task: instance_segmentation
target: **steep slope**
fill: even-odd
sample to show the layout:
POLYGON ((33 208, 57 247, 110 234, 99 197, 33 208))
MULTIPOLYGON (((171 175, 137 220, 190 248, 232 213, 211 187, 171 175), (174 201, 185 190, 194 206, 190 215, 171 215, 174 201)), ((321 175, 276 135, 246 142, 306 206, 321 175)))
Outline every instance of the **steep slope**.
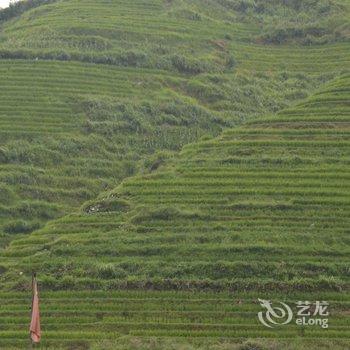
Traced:
POLYGON ((256 121, 248 126, 226 131, 218 138, 189 145, 162 170, 126 180, 118 188, 99 200, 84 204, 82 214, 74 214, 48 224, 45 229, 32 234, 28 238, 15 240, 2 255, 5 262, 14 261, 17 270, 30 272, 31 267, 40 270, 43 284, 48 286, 67 287, 89 286, 95 288, 118 286, 138 287, 179 288, 303 290, 331 289, 339 290, 347 287, 349 204, 349 106, 347 98, 350 84, 350 76, 343 76, 330 84, 305 102, 270 119, 256 121))
POLYGON ((206 0, 92 1, 62 0, 0 17, 0 275, 1 287, 0 324, 0 348, 22 349, 28 345, 27 333, 30 273, 38 270, 42 301, 43 347, 55 349, 280 349, 349 349, 349 258, 349 89, 348 0, 206 0), (298 300, 327 300, 332 305, 329 330, 314 327, 298 328, 294 324, 270 330, 257 322, 257 297, 294 303, 298 300))
MULTIPOLYGON (((80 347, 96 349, 166 349, 170 348, 201 349, 348 349, 349 342, 348 310, 349 306, 348 245, 349 209, 349 153, 350 111, 347 97, 350 90, 350 75, 346 75, 333 81, 304 102, 273 117, 255 120, 244 127, 228 130, 217 138, 185 146, 180 155, 170 159, 153 172, 125 180, 117 189, 85 204, 81 212, 52 222, 26 238, 13 241, 1 256, 3 288, 27 289, 27 277, 33 268, 40 273, 45 334, 44 345, 55 349, 80 347), (260 325, 256 315, 260 310, 257 298, 285 301, 291 305, 298 300, 327 300, 331 306, 328 330, 317 327, 298 327, 293 323, 272 329, 260 325), (69 290, 86 289, 91 291, 47 292, 51 289, 69 290), (174 291, 162 292, 153 289, 170 289, 174 291), (97 293, 92 289, 107 289, 97 293)), ((2 293, 1 298, 6 301, 0 308, 0 319, 5 323, 0 333, 0 345, 17 348, 25 345, 27 334, 23 331, 28 293, 2 293)))
MULTIPOLYGON (((260 14, 254 9, 246 11, 219 1, 207 1, 206 6, 197 1, 84 1, 66 0, 49 2, 17 14, 15 5, 11 16, 2 16, 0 38, 1 105, 0 114, 0 247, 5 247, 16 235, 29 233, 41 227, 48 221, 76 210, 82 203, 115 186, 124 178, 134 174, 144 167, 144 160, 157 151, 178 151, 183 145, 197 140, 204 135, 215 136, 222 130, 257 116, 271 113, 286 107, 307 96, 317 87, 337 75, 348 61, 349 46, 343 37, 320 44, 301 45, 287 42, 282 45, 268 45, 257 42, 257 36, 284 7, 290 21, 296 14, 303 14, 316 22, 320 9, 312 10, 308 7, 297 9, 279 2, 278 8, 269 2, 260 14)), ((331 4, 325 16, 339 26, 344 22, 349 8, 342 1, 331 4)), ((334 25, 327 22, 323 25, 330 28, 334 25)))
MULTIPOLYGON (((47 220, 69 212, 88 199, 95 198, 98 193, 115 184, 135 171, 137 159, 157 149, 173 150, 204 133, 217 133, 225 123, 221 119, 197 104, 163 86, 161 73, 143 71, 142 75, 132 71, 76 63, 0 61, 1 74, 5 78, 1 81, 0 134, 0 170, 1 188, 0 225, 9 235, 29 231, 47 220), (188 117, 176 119, 176 115, 187 113, 188 117)), ((179 77, 164 76, 168 78, 181 81, 179 77)))

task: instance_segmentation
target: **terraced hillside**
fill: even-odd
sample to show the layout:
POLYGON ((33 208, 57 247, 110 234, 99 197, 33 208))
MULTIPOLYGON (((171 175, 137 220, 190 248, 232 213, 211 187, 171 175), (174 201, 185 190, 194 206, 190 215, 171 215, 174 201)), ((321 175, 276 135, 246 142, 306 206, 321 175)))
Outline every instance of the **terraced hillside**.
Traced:
POLYGON ((97 194, 134 172, 136 168, 136 161, 143 155, 158 149, 176 150, 180 145, 206 132, 216 132, 221 129, 223 122, 205 109, 162 86, 162 75, 154 72, 143 71, 141 76, 131 71, 76 63, 0 61, 1 75, 7 78, 1 81, 1 126, 0 171, 2 200, 0 210, 0 227, 8 234, 29 232, 48 220, 68 212, 90 198, 95 198, 97 194), (167 125, 167 119, 175 118, 174 114, 188 111, 192 116, 167 125))
POLYGON ((280 3, 278 7, 270 3, 265 4, 263 14, 258 15, 257 8, 245 11, 224 2, 210 1, 203 7, 196 1, 105 1, 83 2, 72 0, 43 2, 34 0, 30 3, 42 5, 20 12, 15 5, 10 12, 1 11, 0 50, 1 93, 0 120, 0 247, 5 247, 16 235, 27 234, 43 226, 46 222, 76 210, 82 203, 115 186, 124 178, 143 170, 152 162, 161 163, 167 152, 176 152, 185 144, 199 140, 203 135, 216 136, 224 129, 241 123, 254 117, 278 111, 309 95, 315 88, 337 75, 349 61, 349 47, 343 34, 346 23, 347 3, 340 1, 324 9, 305 6, 299 9, 280 3), (269 45, 257 42, 257 36, 264 28, 268 30, 269 18, 279 18, 283 8, 289 21, 297 14, 304 14, 309 20, 317 21, 321 10, 326 12, 326 22, 319 25, 332 30, 341 29, 338 40, 328 38, 324 44, 298 45, 293 44, 269 45), (146 160, 157 151, 164 152, 146 160))
POLYGON ((233 81, 226 87, 236 93, 228 98, 234 100, 239 111, 236 115, 228 116, 217 107, 204 105, 199 98, 188 96, 185 91, 198 83, 179 75, 150 70, 139 70, 70 62, 25 61, 21 60, 11 61, 0 61, 1 82, 0 131, 0 230, 2 246, 16 234, 28 233, 38 228, 49 220, 68 213, 89 199, 95 198, 100 192, 113 187, 123 179, 144 167, 142 159, 157 151, 178 151, 183 145, 206 135, 216 135, 224 128, 239 122, 243 113, 247 119, 262 111, 275 110, 290 103, 330 77, 325 75, 303 79, 303 87, 299 89, 300 82, 295 74, 277 75, 272 79, 267 76, 254 77, 247 74, 232 74, 233 81), (276 91, 273 104, 269 102, 270 90, 276 91), (262 101, 257 105, 252 104, 257 98, 262 101), (252 93, 245 97, 246 88, 252 93))
MULTIPOLYGON (((42 292, 41 297, 41 307, 43 331, 43 339, 40 348, 56 350, 67 349, 106 349, 110 350, 143 349, 151 350, 180 349, 190 350, 199 349, 213 350, 274 349, 298 350, 317 349, 326 349, 343 350, 348 348, 349 329, 347 315, 342 308, 350 303, 348 296, 331 293, 308 293, 308 298, 315 300, 319 298, 328 300, 332 306, 332 315, 329 328, 309 327, 301 328, 291 324, 283 326, 278 329, 270 329, 261 325, 256 316, 261 309, 257 303, 257 297, 261 297, 262 293, 229 294, 225 293, 149 292, 116 291, 102 292, 93 292, 42 292)), ((0 319, 1 321, 0 346, 5 349, 24 349, 29 347, 27 327, 29 295, 21 293, 1 293, 0 319)), ((296 293, 285 300, 292 304, 297 300, 305 298, 305 294, 296 293)), ((280 300, 281 296, 269 293, 267 297, 280 300)))
POLYGON ((41 271, 43 286, 55 288, 80 288, 149 287, 179 289, 187 288, 275 290, 342 290, 348 286, 349 166, 349 107, 348 98, 350 79, 348 75, 335 80, 303 103, 272 118, 260 119, 244 127, 227 130, 217 138, 195 143, 184 147, 180 154, 162 168, 144 175, 129 178, 113 191, 101 195, 99 200, 85 203, 80 213, 70 215, 50 223, 42 230, 12 242, 2 255, 7 264, 12 258, 18 270, 28 272, 34 267, 41 271))
POLYGON ((348 60, 349 48, 347 44, 349 23, 348 17, 349 3, 345 0, 332 1, 328 0, 319 1, 309 0, 295 1, 273 0, 258 0, 254 2, 246 0, 195 0, 137 0, 91 1, 87 0, 47 1, 34 0, 34 4, 43 1, 44 5, 25 12, 19 17, 8 16, 10 20, 4 23, 1 35, 0 51, 3 57, 12 58, 34 58, 68 60, 76 60, 125 66, 149 67, 180 71, 186 73, 223 72, 231 69, 238 63, 242 69, 267 71, 279 70, 282 65, 289 71, 301 71, 305 70, 319 72, 327 58, 327 70, 338 70, 348 60), (294 37, 304 46, 291 50, 289 45, 285 46, 294 37), (265 43, 277 44, 272 47, 265 43), (289 64, 291 57, 294 64, 289 64))
MULTIPOLYGON (((349 216, 349 140, 350 111, 347 97, 350 89, 350 75, 345 75, 336 79, 304 102, 273 117, 257 120, 243 127, 225 131, 217 138, 191 144, 155 171, 128 179, 114 190, 83 206, 82 211, 52 222, 26 238, 13 241, 2 254, 1 261, 6 270, 1 279, 10 288, 25 289, 28 284, 21 274, 28 275, 32 269, 39 271, 42 290, 103 289, 108 291, 82 294, 72 306, 64 306, 65 299, 77 298, 60 292, 43 293, 48 344, 54 343, 57 336, 64 339, 63 347, 82 339, 93 348, 115 348, 115 341, 123 348, 166 348, 170 347, 242 349, 247 348, 333 348, 346 349, 349 345, 348 302, 349 282, 349 255, 348 238, 349 216), (332 305, 329 328, 325 331, 316 327, 300 328, 294 325, 272 329, 262 326, 256 318, 258 297, 291 302, 312 298, 326 300, 332 305), (73 313, 78 316, 73 328, 67 317, 73 313), (87 339, 94 336, 104 338, 102 343, 87 339), (114 294, 114 289, 129 289, 125 292, 114 294), (155 292, 154 289, 173 290, 177 292, 155 292), (87 302, 89 311, 82 311, 87 302), (65 318, 58 324, 58 315, 65 318), (129 292, 138 288, 143 292, 129 292), (251 339, 245 344, 242 338, 251 339)), ((25 339, 25 333, 8 332, 15 326, 21 328, 22 310, 17 320, 8 308, 18 308, 25 293, 10 299, 1 313, 12 320, 2 333, 3 344, 19 344, 17 339, 25 339)))
POLYGON ((49 1, 35 0, 0 12, 0 234, 0 348, 19 349, 29 346, 27 333, 30 276, 33 269, 39 273, 42 312, 43 348, 61 349, 349 349, 349 172, 350 81, 349 70, 349 3, 345 0, 166 0, 105 1, 73 0, 49 1), (257 297, 294 303, 298 300, 326 300, 331 304, 330 329, 291 325, 270 329, 259 324, 256 315, 260 308, 257 297))

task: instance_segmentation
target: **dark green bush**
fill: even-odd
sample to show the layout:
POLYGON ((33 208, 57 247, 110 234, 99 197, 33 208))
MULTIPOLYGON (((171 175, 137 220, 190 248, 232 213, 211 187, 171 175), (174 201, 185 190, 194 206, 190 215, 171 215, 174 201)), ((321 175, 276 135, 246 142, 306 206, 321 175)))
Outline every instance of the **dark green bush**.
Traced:
POLYGON ((173 65, 175 69, 182 73, 191 74, 198 74, 210 70, 205 63, 198 60, 197 59, 189 58, 183 55, 173 55, 171 58, 172 65, 173 65))
POLYGON ((226 97, 225 91, 216 85, 214 84, 202 83, 202 82, 195 79, 193 79, 188 83, 187 87, 188 91, 192 96, 196 96, 197 97, 201 100, 211 103, 213 103, 220 100, 227 98, 226 97))
POLYGON ((51 204, 38 201, 39 202, 22 202, 16 207, 10 209, 12 214, 20 217, 29 219, 35 217, 45 220, 53 219, 62 214, 61 208, 55 204, 51 204))
POLYGON ((166 151, 159 151, 145 160, 144 165, 147 170, 151 172, 156 170, 162 165, 166 163, 170 158, 174 157, 174 152, 166 151))
POLYGON ((312 38, 319 38, 329 34, 329 30, 325 28, 317 26, 300 26, 286 27, 283 26, 271 29, 261 36, 261 39, 266 43, 276 44, 280 44, 285 43, 291 41, 298 41, 305 44, 312 42, 312 38), (308 41, 304 40, 308 38, 308 41))
POLYGON ((29 222, 21 220, 17 220, 9 223, 4 226, 4 231, 9 234, 28 233, 32 232, 37 229, 40 228, 40 224, 35 222, 29 222))
POLYGON ((115 59, 117 63, 119 59, 121 64, 121 65, 126 66, 139 67, 143 67, 148 65, 148 58, 147 54, 143 52, 134 51, 128 50, 130 51, 123 52, 120 56, 115 59))

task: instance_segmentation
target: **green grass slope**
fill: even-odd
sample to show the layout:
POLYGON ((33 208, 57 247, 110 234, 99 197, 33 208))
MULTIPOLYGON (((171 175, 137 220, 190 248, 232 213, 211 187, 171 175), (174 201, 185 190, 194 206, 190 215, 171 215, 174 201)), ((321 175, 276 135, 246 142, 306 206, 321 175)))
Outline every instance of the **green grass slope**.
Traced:
MULTIPOLYGON (((0 134, 0 171, 1 187, 0 226, 7 234, 27 232, 34 229, 43 222, 68 212, 88 199, 95 198, 97 194, 135 171, 137 159, 157 149, 175 150, 183 144, 203 133, 220 131, 224 122, 205 109, 183 97, 162 84, 163 77, 162 73, 142 71, 142 77, 137 72, 77 63, 0 61, 1 74, 5 78, 1 81, 0 134), (192 115, 167 124, 167 119, 175 119, 174 114, 187 113, 192 115)), ((169 80, 182 79, 170 76, 169 80)))
MULTIPOLYGON (((0 89, 0 249, 4 248, 16 235, 27 234, 41 227, 48 221, 76 210, 81 204, 96 197, 100 193, 116 186, 122 179, 148 167, 148 162, 161 162, 168 152, 178 151, 183 145, 200 139, 203 135, 216 136, 224 129, 262 115, 278 111, 308 96, 313 90, 339 73, 348 61, 349 47, 346 40, 346 14, 349 10, 346 2, 325 2, 326 8, 304 5, 299 8, 278 1, 278 6, 270 2, 245 9, 232 2, 208 1, 204 7, 197 1, 93 1, 45 1, 39 6, 22 11, 23 5, 13 5, 9 11, 2 11, 0 18, 0 89), (292 19, 298 14, 317 24, 320 11, 325 11, 325 22, 318 25, 343 33, 335 39, 331 36, 308 44, 299 42, 267 43, 259 41, 258 34, 281 16, 283 10, 288 25, 299 26, 292 19), (156 151, 166 152, 147 160, 156 151)), ((38 5, 43 1, 34 1, 28 4, 38 5)))
POLYGON ((124 178, 133 174, 143 167, 143 159, 157 151, 177 151, 184 145, 206 135, 216 136, 222 129, 263 112, 273 111, 289 104, 307 94, 319 84, 328 79, 332 75, 320 75, 315 77, 299 79, 295 74, 277 74, 272 78, 266 75, 256 76, 249 74, 232 73, 228 76, 217 77, 220 83, 207 84, 205 80, 213 77, 186 78, 176 73, 167 73, 162 71, 113 67, 74 62, 6 60, 0 62, 1 79, 0 134, 0 234, 3 247, 16 234, 28 233, 42 226, 46 221, 71 212, 87 200, 95 198, 101 192, 114 187, 124 178), (225 111, 226 104, 235 104, 236 114, 228 115, 225 111), (219 96, 210 101, 209 95, 219 96), (270 102, 271 95, 275 101, 270 102))
POLYGON ((3 57, 38 58, 68 60, 78 60, 127 66, 150 67, 181 71, 185 73, 220 72, 230 70, 237 62, 244 68, 258 70, 275 69, 283 65, 290 70, 312 70, 317 72, 327 56, 327 69, 333 70, 343 67, 344 62, 348 60, 349 48, 347 44, 349 37, 348 2, 328 0, 318 1, 311 0, 295 1, 273 0, 252 2, 247 0, 194 0, 136 0, 92 1, 68 0, 51 2, 25 12, 19 17, 10 18, 4 22, 1 34, 0 51, 3 57), (287 64, 291 58, 296 58, 292 65, 287 64), (290 46, 285 43, 297 47, 291 53, 290 46))
POLYGON ((341 290, 348 287, 349 163, 349 106, 347 98, 350 84, 349 76, 343 76, 330 83, 327 87, 296 107, 285 111, 270 119, 259 119, 244 127, 228 130, 217 138, 185 146, 179 155, 158 170, 125 180, 121 186, 97 200, 85 203, 80 214, 73 214, 48 224, 44 229, 24 238, 13 241, 0 258, 5 263, 13 262, 17 271, 29 273, 31 268, 40 269, 43 285, 54 288, 112 288, 116 287, 178 289, 286 290, 341 290))
POLYGON ((43 348, 84 349, 344 349, 349 348, 349 267, 349 88, 349 2, 344 0, 146 0, 48 1, 37 0, 0 12, 0 285, 0 348, 23 348, 29 346, 27 333, 30 273, 39 271, 44 335, 43 348), (287 327, 270 330, 260 325, 256 319, 258 297, 292 302, 314 298, 328 300, 332 307, 329 329, 287 327))
MULTIPOLYGON (((333 81, 304 102, 273 117, 256 120, 243 127, 227 130, 220 137, 187 145, 181 152, 150 173, 128 179, 113 191, 100 196, 99 200, 85 203, 80 212, 52 222, 26 238, 14 240, 1 255, 3 287, 19 290, 28 288, 27 277, 32 269, 39 271, 42 294, 42 310, 45 339, 42 345, 50 348, 141 349, 346 349, 349 345, 349 277, 348 273, 349 181, 349 140, 350 111, 347 97, 350 89, 350 77, 346 75, 333 81), (330 327, 326 330, 316 327, 296 327, 294 323, 274 329, 263 327, 257 319, 257 297, 293 303, 297 300, 327 300, 331 304, 330 327), (91 289, 84 292, 49 291, 91 289)), ((4 321, 0 334, 0 345, 17 348, 27 345, 25 327, 28 293, 3 294, 2 299, 6 301, 0 308, 0 319, 4 321)))
MULTIPOLYGON (((249 293, 203 293, 126 291, 91 292, 41 292, 41 317, 43 332, 43 341, 37 348, 57 350, 66 349, 88 349, 121 350, 131 349, 148 350, 180 349, 189 350, 201 349, 210 350, 282 349, 291 350, 326 349, 343 350, 349 347, 349 324, 344 306, 349 304, 349 296, 332 293, 309 293, 307 297, 315 299, 322 298, 331 302, 332 310, 328 329, 313 327, 300 328, 292 324, 273 329, 265 327, 259 323, 256 315, 261 310, 256 300, 263 294, 249 293)), ((30 347, 27 330, 28 308, 30 301, 30 294, 13 293, 1 293, 0 318, 1 322, 0 339, 0 346, 5 349, 24 349, 30 347)), ((305 294, 296 293, 283 300, 292 304, 296 300, 305 298, 305 294)), ((269 293, 267 297, 281 300, 281 295, 269 293)))

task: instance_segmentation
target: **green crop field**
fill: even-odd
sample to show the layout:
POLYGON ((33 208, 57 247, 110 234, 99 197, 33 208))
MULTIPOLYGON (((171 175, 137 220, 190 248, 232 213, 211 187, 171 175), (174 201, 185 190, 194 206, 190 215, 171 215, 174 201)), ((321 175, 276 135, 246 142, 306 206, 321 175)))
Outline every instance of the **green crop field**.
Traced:
POLYGON ((31 299, 30 280, 33 270, 38 273, 43 336, 39 349, 98 349, 265 350, 350 349, 349 249, 350 205, 350 2, 341 0, 25 0, 0 11, 0 349, 30 349, 28 333, 31 299), (260 323, 257 315, 262 309, 257 298, 293 304, 301 300, 324 300, 330 304, 329 327, 286 325, 269 328, 260 323))

